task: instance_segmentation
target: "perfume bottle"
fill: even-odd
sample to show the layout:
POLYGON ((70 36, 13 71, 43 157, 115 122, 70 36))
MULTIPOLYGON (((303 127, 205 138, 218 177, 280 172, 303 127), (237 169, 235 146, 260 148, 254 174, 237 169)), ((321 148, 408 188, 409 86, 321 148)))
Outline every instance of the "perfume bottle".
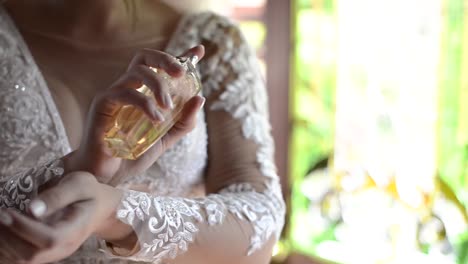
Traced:
MULTIPOLYGON (((177 58, 186 71, 183 76, 176 78, 172 77, 162 70, 153 68, 154 71, 162 77, 167 82, 169 89, 169 93, 172 99, 174 107, 166 110, 160 108, 160 112, 163 114, 165 121, 155 124, 146 115, 143 111, 132 105, 124 105, 114 114, 112 127, 105 133, 104 140, 111 151, 113 156, 126 159, 136 159, 152 146, 155 143, 177 122, 180 117, 183 106, 189 99, 198 94, 201 88, 201 83, 195 67, 198 57, 195 56, 187 58, 177 58)), ((154 93, 144 84, 138 91, 154 99, 154 93)))

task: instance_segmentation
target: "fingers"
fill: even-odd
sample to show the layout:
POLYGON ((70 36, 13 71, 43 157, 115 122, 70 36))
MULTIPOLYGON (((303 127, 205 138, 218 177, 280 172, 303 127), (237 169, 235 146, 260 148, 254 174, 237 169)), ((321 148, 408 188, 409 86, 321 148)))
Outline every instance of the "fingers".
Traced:
POLYGON ((198 60, 194 62, 195 64, 203 58, 205 54, 205 49, 203 45, 198 45, 190 49, 183 53, 180 57, 188 57, 197 56, 198 60))
MULTIPOLYGON (((153 146, 141 156, 138 160, 141 164, 153 164, 158 157, 166 150, 174 144, 181 138, 188 133, 195 127, 196 123, 196 117, 198 112, 203 106, 205 101, 205 97, 195 96, 188 101, 184 106, 181 112, 181 116, 176 124, 153 146)), ((117 177, 112 184, 116 184, 120 181, 117 177)))
POLYGON ((20 238, 9 230, 9 228, 0 225, 0 263, 16 263, 19 261, 29 261, 33 259, 36 254, 40 251, 37 247, 31 244, 20 238))
POLYGON ((198 112, 202 109, 204 104, 206 100, 204 97, 199 96, 195 96, 188 101, 186 102, 181 112, 181 116, 180 118, 174 126, 173 130, 191 131, 195 126, 196 124, 196 117, 198 112))
POLYGON ((120 106, 123 105, 132 105, 143 111, 149 118, 155 122, 160 122, 164 121, 164 116, 158 109, 154 101, 154 99, 141 93, 136 90, 130 89, 122 89, 115 92, 114 91, 104 95, 101 98, 97 99, 97 107, 96 112, 104 116, 112 116, 117 108, 113 109, 108 106, 111 105, 120 106))
POLYGON ((101 212, 96 207, 96 202, 92 199, 86 199, 86 197, 90 197, 98 191, 92 186, 97 182, 92 175, 85 173, 68 174, 56 187, 46 191, 40 195, 40 201, 44 204, 40 209, 34 208, 34 203, 30 209, 33 212, 45 212, 40 215, 43 217, 56 208, 60 208, 65 207, 58 212, 54 212, 54 219, 49 218, 41 222, 13 210, 0 210, 0 259, 8 258, 27 263, 48 263, 62 259, 74 252, 95 229, 96 222, 93 214, 101 212))
POLYGON ((30 218, 15 211, 6 210, 0 211, 0 222, 7 224, 0 224, 0 260, 14 260, 14 262, 7 262, 12 263, 19 261, 22 263, 50 263, 66 257, 73 253, 89 236, 93 229, 92 212, 96 211, 94 201, 85 201, 73 204, 64 209, 58 218, 49 226, 30 218))
MULTIPOLYGON (((185 71, 176 58, 166 53, 159 51, 147 49, 144 49, 137 54, 130 64, 127 72, 129 73, 130 77, 129 79, 131 83, 139 83, 133 88, 137 88, 144 84, 151 89, 158 104, 165 109, 173 109, 173 103, 167 85, 167 83, 161 75, 156 73, 152 68, 159 70, 163 70, 173 77, 180 77, 185 71), (140 80, 140 83, 133 81, 133 80, 140 80)), ((186 51, 182 56, 189 57, 196 56, 198 61, 205 55, 204 46, 198 45, 186 51)), ((130 85, 127 83, 121 84, 119 85, 126 88, 130 85)))
POLYGON ((49 263, 64 259, 76 251, 91 234, 95 223, 93 221, 92 215, 95 209, 93 209, 95 201, 83 201, 71 205, 64 209, 60 215, 51 225, 55 232, 58 235, 53 247, 47 249, 34 256, 34 263, 49 263))
POLYGON ((61 234, 68 234, 69 237, 86 237, 93 232, 94 225, 95 223, 90 223, 91 219, 93 219, 93 215, 96 210, 96 202, 92 200, 87 200, 89 201, 84 201, 75 203, 62 210, 60 215, 51 225, 61 234))
POLYGON ((19 261, 31 261, 40 250, 40 247, 47 246, 47 240, 41 241, 42 236, 42 232, 33 233, 32 235, 26 235, 27 232, 31 231, 26 225, 26 227, 11 214, 9 210, 1 209, 0 212, 0 260, 5 261, 0 263, 16 263, 19 261), (25 235, 28 239, 24 239, 25 235), (39 235, 39 238, 34 236, 39 235), (34 241, 32 243, 28 240, 34 241), (19 232, 21 236, 18 235, 19 232))
MULTIPOLYGON (((174 106, 169 90, 168 84, 163 75, 157 74, 153 68, 163 70, 173 76, 177 77, 183 74, 185 70, 175 57, 163 52, 149 49, 144 49, 137 54, 131 62, 126 73, 106 93, 99 97, 96 105, 99 109, 98 112, 106 116, 113 116, 121 105, 134 105, 140 109, 155 122, 160 122, 164 121, 164 116, 157 107, 152 99, 134 90, 139 88, 145 84, 153 93, 157 104, 164 109, 172 109, 174 106)), ((204 55, 204 48, 201 44, 186 51, 182 56, 195 56, 200 60, 204 55)))
POLYGON ((48 263, 57 261, 65 258, 69 256, 78 249, 81 244, 91 235, 92 219, 90 215, 91 214, 90 210, 83 209, 88 206, 80 206, 80 204, 91 204, 95 201, 84 201, 71 205, 63 210, 59 217, 51 224, 54 229, 55 233, 60 235, 55 241, 54 246, 34 257, 35 263, 48 263))
POLYGON ((160 51, 149 49, 143 49, 137 53, 137 54, 133 59, 130 64, 128 68, 129 70, 140 64, 159 69, 163 69, 165 71, 170 75, 174 77, 180 77, 184 73, 184 69, 179 63, 176 58, 166 53, 160 51))
POLYGON ((157 103, 164 109, 169 109, 173 108, 173 103, 171 97, 169 93, 169 88, 167 82, 161 74, 157 74, 154 70, 149 67, 145 65, 136 65, 131 67, 128 71, 114 86, 118 89, 125 89, 132 88, 136 89, 141 87, 142 85, 146 85, 153 93, 157 103))
POLYGON ((9 216, 11 220, 7 226, 10 232, 16 235, 20 238, 33 245, 39 248, 48 248, 52 247, 55 241, 53 235, 53 231, 47 226, 40 222, 36 221, 13 210, 5 210, 0 213, 9 216))
POLYGON ((44 191, 38 195, 39 196, 30 203, 30 210, 33 215, 34 216, 39 219, 43 219, 55 213, 71 204, 82 201, 85 201, 93 198, 93 186, 96 180, 93 175, 85 172, 72 172, 64 177, 62 181, 54 187, 44 191))

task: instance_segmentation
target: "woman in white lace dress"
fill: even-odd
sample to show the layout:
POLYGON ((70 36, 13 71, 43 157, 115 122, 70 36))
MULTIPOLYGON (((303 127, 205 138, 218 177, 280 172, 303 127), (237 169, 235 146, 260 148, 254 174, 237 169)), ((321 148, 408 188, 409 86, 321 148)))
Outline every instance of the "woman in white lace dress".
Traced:
POLYGON ((285 209, 273 160, 273 145, 268 119, 266 91, 257 66, 255 57, 236 25, 225 18, 209 12, 193 12, 192 5, 201 1, 110 0, 51 1, 7 0, 0 7, 0 263, 228 263, 269 263, 273 246, 281 233, 285 209), (162 120, 158 108, 171 108, 171 101, 163 84, 149 67, 161 68, 176 77, 184 73, 173 56, 182 54, 203 58, 197 65, 203 86, 202 95, 193 97, 184 107, 182 118, 167 135, 137 161, 125 161, 109 156, 102 140, 102 132, 112 112, 121 104, 135 104, 156 122, 162 120), (156 103, 141 96, 135 89, 144 83, 155 92, 156 103))

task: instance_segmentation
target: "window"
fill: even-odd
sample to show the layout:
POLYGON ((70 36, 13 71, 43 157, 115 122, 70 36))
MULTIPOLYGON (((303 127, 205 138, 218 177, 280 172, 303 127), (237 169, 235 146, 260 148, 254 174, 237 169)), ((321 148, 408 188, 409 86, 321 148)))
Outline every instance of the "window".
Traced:
POLYGON ((468 80, 463 73, 468 72, 468 22, 464 0, 295 0, 294 5, 294 26, 295 38, 292 97, 291 180, 293 187, 291 225, 289 241, 293 250, 343 263, 463 263, 467 261, 468 242, 466 205, 468 201, 466 176, 468 165, 468 80))

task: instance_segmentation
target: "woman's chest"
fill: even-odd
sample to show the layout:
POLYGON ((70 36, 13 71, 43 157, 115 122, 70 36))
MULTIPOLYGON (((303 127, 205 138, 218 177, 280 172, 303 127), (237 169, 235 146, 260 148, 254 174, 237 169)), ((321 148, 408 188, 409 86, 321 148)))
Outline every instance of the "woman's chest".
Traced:
POLYGON ((126 66, 131 57, 127 58, 121 55, 112 56, 106 55, 93 54, 59 50, 51 54, 49 48, 47 52, 40 48, 31 47, 32 54, 42 74, 60 115, 72 149, 76 148, 80 142, 83 129, 87 115, 93 100, 97 94, 107 89, 125 72, 126 66))
MULTIPOLYGON (((73 54, 63 54, 57 58, 51 58, 37 52, 33 53, 54 100, 64 125, 72 150, 79 145, 87 113, 93 99, 97 93, 106 89, 124 73, 132 57, 137 50, 133 51, 126 51, 113 56, 95 54, 91 56, 84 54, 77 56, 73 54)), ((202 176, 206 164, 207 152, 207 135, 204 114, 201 110, 198 117, 198 124, 196 128, 165 153, 160 158, 144 175, 136 175, 126 183, 128 188, 134 188, 139 185, 145 186, 146 191, 168 194, 181 194, 190 195, 194 187, 202 182, 202 176)))
MULTIPOLYGON (((66 154, 74 146, 69 147, 67 136, 63 131, 62 126, 77 129, 80 135, 84 121, 80 120, 79 109, 86 109, 85 105, 79 103, 78 97, 73 94, 73 88, 60 78, 50 75, 48 83, 43 82, 45 75, 36 70, 33 62, 21 66, 19 57, 13 54, 1 62, 11 68, 6 74, 0 74, 0 92, 4 95, 0 99, 0 106, 2 131, 0 135, 1 157, 6 156, 12 161, 0 165, 2 171, 8 171, 12 168, 16 168, 18 164, 31 166, 66 154), (52 97, 48 91, 55 93, 55 101, 52 97)), ((203 174, 207 161, 207 133, 204 112, 200 111, 197 118, 197 125, 195 129, 162 155, 157 162, 142 175, 136 175, 123 184, 130 188, 137 185, 145 186, 146 190, 156 193, 178 195, 190 195, 195 186, 199 186, 203 181, 203 174)), ((79 81, 83 84, 91 84, 92 82, 79 81)), ((54 71, 48 71, 49 75, 54 71)))
MULTIPOLYGON (((60 49, 50 46, 42 51, 30 41, 24 41, 8 19, 6 24, 0 7, 0 127, 0 160, 0 173, 8 174, 16 171, 20 168, 28 168, 65 155, 75 147, 81 136, 85 117, 96 91, 107 88, 126 68, 134 52, 112 56, 112 60, 103 60, 100 53, 95 56, 84 56, 78 53, 73 56, 62 56, 60 49)), ((137 175, 125 184, 132 185, 139 184, 144 185, 154 192, 173 194, 189 193, 192 188, 202 182, 204 169, 207 163, 207 134, 204 113, 200 112, 196 128, 169 150, 143 175, 137 175)))

